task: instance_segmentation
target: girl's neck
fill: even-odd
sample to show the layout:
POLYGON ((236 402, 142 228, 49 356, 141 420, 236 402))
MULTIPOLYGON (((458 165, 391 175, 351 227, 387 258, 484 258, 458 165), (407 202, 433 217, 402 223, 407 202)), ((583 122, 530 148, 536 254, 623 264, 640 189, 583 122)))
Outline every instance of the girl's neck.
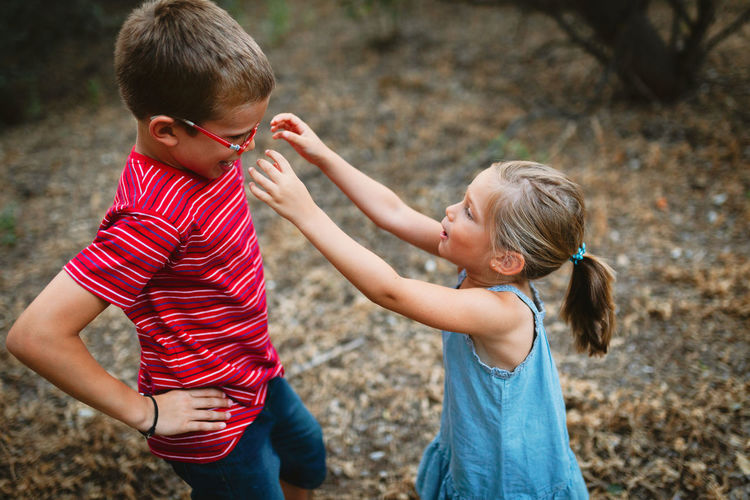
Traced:
POLYGON ((511 277, 501 275, 494 272, 492 276, 474 275, 467 272, 467 276, 460 285, 460 288, 487 288, 499 285, 509 285, 514 286, 523 292, 528 295, 530 292, 529 280, 515 276, 511 277))

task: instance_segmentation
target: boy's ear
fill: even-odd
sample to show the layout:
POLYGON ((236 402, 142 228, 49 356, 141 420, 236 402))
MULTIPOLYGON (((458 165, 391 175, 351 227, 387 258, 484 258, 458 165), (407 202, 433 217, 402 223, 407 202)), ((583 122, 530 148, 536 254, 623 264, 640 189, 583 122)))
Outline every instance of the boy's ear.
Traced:
POLYGON ((523 271, 525 264, 525 260, 522 254, 512 251, 506 250, 493 256, 490 262, 490 267, 499 274, 506 276, 513 276, 519 274, 523 271))
POLYGON ((179 141, 175 133, 176 120, 166 115, 157 115, 150 118, 150 121, 148 126, 150 137, 166 146, 171 147, 176 146, 179 141))

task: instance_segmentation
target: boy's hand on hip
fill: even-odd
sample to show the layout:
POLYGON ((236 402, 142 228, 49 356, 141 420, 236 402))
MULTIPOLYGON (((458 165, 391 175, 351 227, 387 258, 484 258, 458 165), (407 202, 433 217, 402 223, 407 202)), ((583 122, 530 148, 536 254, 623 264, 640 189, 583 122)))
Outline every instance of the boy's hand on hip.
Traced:
MULTIPOLYGON (((155 434, 168 436, 198 431, 214 431, 227 427, 224 421, 230 418, 230 413, 214 410, 218 408, 228 408, 231 403, 224 393, 217 389, 206 388, 202 389, 174 390, 154 396, 158 406, 158 416, 155 434)), ((154 409, 151 400, 144 396, 144 403, 148 408, 147 418, 139 429, 144 431, 150 428, 154 419, 154 409)))

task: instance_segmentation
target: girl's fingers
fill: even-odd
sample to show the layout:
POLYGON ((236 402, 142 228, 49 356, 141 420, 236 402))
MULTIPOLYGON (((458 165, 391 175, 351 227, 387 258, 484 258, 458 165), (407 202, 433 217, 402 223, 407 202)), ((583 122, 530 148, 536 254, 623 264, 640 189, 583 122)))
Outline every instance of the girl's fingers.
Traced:
POLYGON ((281 139, 285 140, 291 144, 299 144, 301 137, 300 135, 286 129, 277 129, 275 130, 272 129, 273 133, 272 138, 275 140, 281 139))
MULTIPOLYGON (((250 166, 249 172, 254 181, 249 183, 249 188, 251 192, 257 199, 269 205, 273 206, 274 198, 269 192, 275 188, 275 184, 270 180, 259 172, 254 168, 250 166)), ((275 170, 275 167, 269 166, 270 169, 275 170)), ((266 161, 264 160, 258 160, 259 165, 260 161, 266 161)), ((270 165, 267 161, 265 163, 270 165)))
POLYGON ((267 204, 270 204, 272 200, 269 194, 253 182, 249 183, 249 189, 254 196, 261 201, 267 204))
POLYGON ((266 160, 261 158, 256 161, 257 166, 269 177, 267 177, 261 174, 258 170, 251 167, 250 173, 257 184, 267 190, 267 189, 274 184, 273 179, 280 174, 278 168, 266 160))
POLYGON ((296 116, 292 113, 287 112, 283 112, 275 115, 271 120, 271 124, 272 124, 286 120, 289 120, 296 116))
POLYGON ((280 129, 285 129, 290 130, 296 128, 293 118, 293 115, 289 114, 281 114, 274 117, 270 122, 272 131, 280 129))
POLYGON ((282 138, 294 144, 299 144, 302 136, 307 134, 310 130, 306 123, 294 114, 288 113, 284 113, 276 116, 271 120, 271 129, 274 139, 282 138))
POLYGON ((285 172, 283 171, 291 170, 291 166, 285 158, 284 156, 274 150, 268 149, 265 153, 268 157, 274 160, 274 164, 280 172, 285 172))
POLYGON ((270 122, 272 126, 277 126, 283 124, 289 124, 293 126, 298 126, 303 123, 301 119, 292 113, 279 113, 272 118, 271 122, 270 122))
POLYGON ((294 132, 284 129, 276 131, 272 136, 272 139, 277 140, 284 140, 296 149, 304 149, 305 145, 304 143, 306 139, 300 135, 294 132))

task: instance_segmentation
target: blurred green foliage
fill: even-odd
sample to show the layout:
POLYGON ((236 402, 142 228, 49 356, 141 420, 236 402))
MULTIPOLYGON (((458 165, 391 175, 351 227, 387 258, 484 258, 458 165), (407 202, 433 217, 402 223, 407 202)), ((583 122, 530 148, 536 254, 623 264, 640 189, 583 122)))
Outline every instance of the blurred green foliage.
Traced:
POLYGON ((401 22, 410 12, 414 5, 413 0, 338 0, 338 4, 342 7, 350 18, 360 23, 367 28, 364 34, 373 48, 381 50, 386 50, 398 42, 401 35, 401 22))
POLYGON ((0 209, 0 246, 11 246, 15 245, 17 241, 16 218, 17 206, 12 203, 0 209))
POLYGON ((530 160, 532 156, 530 149, 526 144, 519 140, 510 138, 506 134, 501 133, 490 142, 487 147, 487 153, 490 158, 513 158, 521 160, 530 160))
POLYGON ((269 12, 269 18, 271 29, 271 43, 278 43, 288 32, 290 24, 290 12, 288 4, 285 0, 267 0, 269 12))
MULTIPOLYGON (((4 0, 0 17, 0 128, 25 122, 46 115, 54 109, 76 103, 96 104, 108 96, 117 95, 112 66, 114 43, 121 24, 132 9, 141 4, 142 0, 66 0, 62 1, 40 0, 4 0)), ((230 11, 239 8, 237 0, 217 0, 218 4, 230 11)))
POLYGON ((128 11, 140 2, 136 0, 110 0, 103 2, 92 0, 67 0, 59 3, 46 0, 4 0, 0 23, 0 126, 16 124, 44 114, 50 104, 72 99, 98 98, 102 90, 99 76, 108 64, 111 68, 112 47, 117 30, 128 11))

